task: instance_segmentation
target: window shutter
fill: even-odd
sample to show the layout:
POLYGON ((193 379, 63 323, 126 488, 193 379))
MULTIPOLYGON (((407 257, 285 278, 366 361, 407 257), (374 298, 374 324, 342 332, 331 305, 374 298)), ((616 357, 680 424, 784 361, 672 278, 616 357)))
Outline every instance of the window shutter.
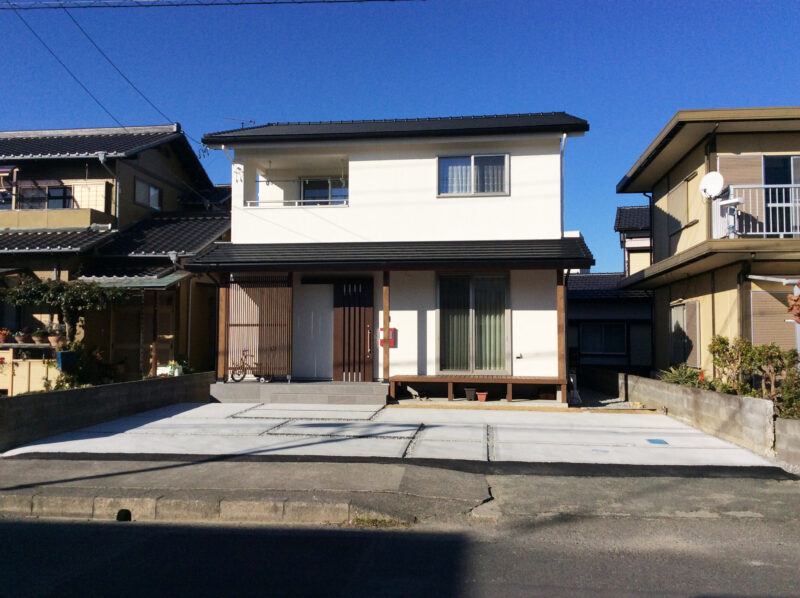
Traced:
POLYGON ((687 365, 694 367, 700 367, 700 342, 698 305, 698 301, 690 301, 685 304, 685 321, 686 341, 685 352, 687 365))
POLYGON ((762 156, 757 155, 753 156, 720 156, 718 159, 718 170, 723 175, 726 185, 759 185, 763 184, 763 173, 762 156))
POLYGON ((785 350, 795 348, 795 324, 784 320, 792 318, 788 311, 787 292, 752 291, 751 296, 752 330, 752 343, 757 344, 766 344, 774 342, 785 350))

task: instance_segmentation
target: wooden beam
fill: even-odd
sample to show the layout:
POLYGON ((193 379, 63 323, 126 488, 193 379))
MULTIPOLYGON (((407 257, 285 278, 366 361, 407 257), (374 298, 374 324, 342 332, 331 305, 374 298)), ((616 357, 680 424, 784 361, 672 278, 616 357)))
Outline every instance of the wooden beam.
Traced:
POLYGON ((229 286, 229 276, 226 275, 221 285, 218 290, 218 309, 217 358, 217 364, 216 368, 217 380, 224 381, 227 379, 228 369, 228 348, 227 344, 228 338, 229 286))
POLYGON ((382 307, 383 311, 383 336, 384 340, 382 349, 383 369, 383 377, 384 381, 388 381, 390 377, 390 347, 389 338, 390 316, 390 271, 383 271, 383 303, 382 307))
MULTIPOLYGON (((558 378, 562 380, 566 380, 566 372, 567 368, 566 359, 566 312, 564 276, 563 270, 559 269, 557 272, 557 327, 558 349, 558 378)), ((561 384, 561 403, 567 403, 566 384, 561 384)))

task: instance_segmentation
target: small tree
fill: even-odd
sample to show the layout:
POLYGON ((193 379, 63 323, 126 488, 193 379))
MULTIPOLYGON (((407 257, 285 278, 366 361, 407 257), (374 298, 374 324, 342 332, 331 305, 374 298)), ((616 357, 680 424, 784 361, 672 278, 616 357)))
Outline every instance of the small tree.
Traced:
POLYGON ((32 278, 24 278, 18 286, 4 290, 4 299, 13 305, 30 307, 44 306, 59 313, 65 326, 68 341, 74 342, 77 324, 81 316, 90 311, 98 311, 104 309, 112 302, 124 299, 126 295, 125 289, 104 287, 92 282, 51 280, 43 281, 32 278))
POLYGON ((709 346, 709 350, 714 365, 718 370, 718 376, 724 386, 723 391, 732 391, 739 395, 748 388, 748 381, 752 375, 754 369, 753 362, 753 347, 749 340, 738 337, 732 340, 720 335, 714 335, 709 346))
POLYGON ((775 343, 754 346, 752 350, 753 355, 752 359, 755 371, 761 375, 761 397, 775 401, 780 393, 777 382, 779 378, 784 378, 789 370, 796 370, 798 362, 798 355, 795 349, 784 351, 775 343))

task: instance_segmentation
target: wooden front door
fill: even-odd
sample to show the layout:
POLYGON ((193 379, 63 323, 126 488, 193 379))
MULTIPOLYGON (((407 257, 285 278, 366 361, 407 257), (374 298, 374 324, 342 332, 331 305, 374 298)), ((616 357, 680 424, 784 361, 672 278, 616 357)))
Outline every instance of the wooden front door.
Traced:
POLYGON ((348 280, 334 283, 334 320, 333 379, 339 381, 373 381, 373 369, 373 284, 371 279, 348 280))

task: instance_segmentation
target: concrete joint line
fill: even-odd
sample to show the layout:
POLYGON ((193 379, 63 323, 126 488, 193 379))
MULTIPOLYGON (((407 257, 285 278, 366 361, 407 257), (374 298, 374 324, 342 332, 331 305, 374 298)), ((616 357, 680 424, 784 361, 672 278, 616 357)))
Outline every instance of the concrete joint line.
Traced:
POLYGON ((271 429, 259 435, 260 436, 272 436, 289 438, 326 439, 364 439, 364 438, 381 440, 382 439, 392 439, 403 440, 407 438, 404 436, 399 436, 380 434, 382 435, 368 434, 364 435, 332 434, 311 434, 291 433, 273 434, 271 429))
POLYGON ((259 403, 235 413, 227 417, 232 419, 237 418, 247 418, 242 415, 254 409, 255 409, 264 405, 264 403, 259 403))
POLYGON ((405 459, 411 451, 417 440, 425 425, 424 423, 420 423, 417 429, 409 440, 401 456, 401 459, 405 459))
POLYGON ((487 455, 487 461, 495 461, 494 433, 494 429, 492 425, 487 424, 486 429, 487 455))
POLYGON ((373 421, 375 417, 385 409, 385 405, 383 406, 382 406, 372 414, 369 419, 364 421, 373 421))
MULTIPOLYGON (((292 420, 286 420, 282 422, 269 428, 263 432, 257 435, 260 436, 265 436, 270 435, 273 431, 278 429, 287 424, 291 421, 294 421, 292 420)), ((256 419, 254 418, 249 418, 252 419, 256 419)))

